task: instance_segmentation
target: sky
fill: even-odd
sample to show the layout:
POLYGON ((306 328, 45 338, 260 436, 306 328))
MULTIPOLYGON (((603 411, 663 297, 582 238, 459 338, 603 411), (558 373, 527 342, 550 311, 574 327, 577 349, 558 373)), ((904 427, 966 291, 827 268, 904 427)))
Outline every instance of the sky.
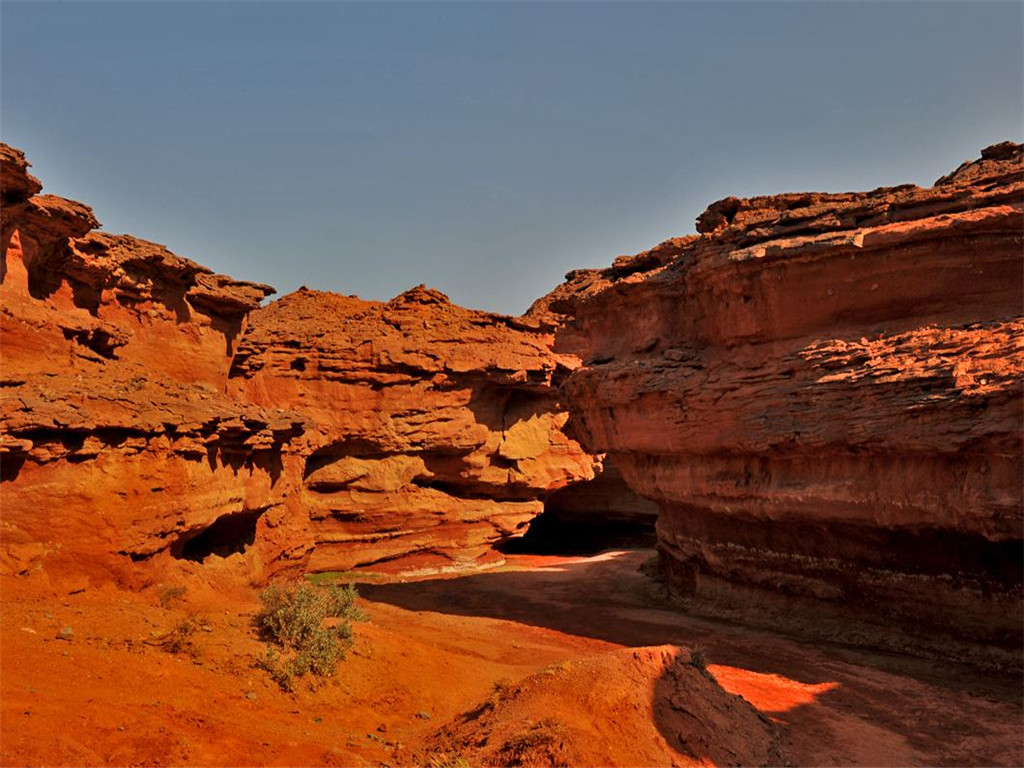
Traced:
POLYGON ((25 151, 45 191, 91 204, 107 231, 134 233, 235 278, 270 283, 282 294, 303 286, 385 300, 421 282, 439 289, 464 306, 518 315, 574 268, 606 266, 615 258, 694 231, 694 220, 714 199, 791 191, 848 191, 902 183, 928 184, 993 142, 1022 139, 1024 128, 1024 3, 947 2, 377 3, 321 2, 4 2, 0 3, 0 138, 25 151))

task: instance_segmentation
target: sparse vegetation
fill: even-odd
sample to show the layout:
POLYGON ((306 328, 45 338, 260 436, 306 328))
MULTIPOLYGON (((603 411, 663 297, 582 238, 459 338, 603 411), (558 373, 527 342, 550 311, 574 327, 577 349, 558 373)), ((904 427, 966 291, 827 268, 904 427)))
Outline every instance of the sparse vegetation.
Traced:
POLYGON ((552 718, 545 718, 525 731, 516 734, 508 738, 503 745, 499 753, 506 763, 513 766, 537 764, 553 764, 547 760, 538 760, 537 750, 549 753, 558 746, 564 737, 565 730, 563 725, 558 721, 552 718))
POLYGON ((167 637, 164 643, 164 648, 172 653, 187 652, 193 650, 194 646, 193 637, 198 629, 199 625, 195 618, 190 616, 179 622, 167 637))
POLYGON ((173 629, 146 642, 152 645, 158 645, 166 651, 173 654, 185 653, 194 658, 200 654, 200 650, 194 639, 196 632, 205 625, 205 621, 199 617, 190 615, 178 622, 173 629))
POLYGON ((436 755, 429 758, 427 762, 428 768, 471 768, 471 764, 464 758, 461 755, 444 753, 446 754, 436 755))
POLYGON ((506 678, 502 678, 493 683, 490 697, 488 702, 492 707, 498 703, 508 700, 514 695, 516 688, 516 684, 512 681, 506 678))
POLYGON ((696 668, 704 677, 713 678, 707 667, 708 663, 706 652, 701 646, 696 646, 691 649, 690 656, 690 664, 696 668))
POLYGON ((353 641, 351 622, 366 619, 355 603, 358 595, 354 587, 319 587, 304 584, 287 588, 272 585, 261 592, 259 596, 263 606, 255 620, 263 638, 274 645, 268 645, 265 656, 258 662, 284 690, 292 690, 294 678, 311 674, 320 677, 331 677, 353 641))
POLYGON ((166 608, 176 601, 181 599, 187 593, 187 586, 179 585, 164 584, 158 590, 157 595, 158 601, 161 607, 166 608))
POLYGON ((565 672, 571 669, 571 663, 567 660, 551 664, 541 669, 539 674, 546 675, 555 675, 561 672, 565 672))

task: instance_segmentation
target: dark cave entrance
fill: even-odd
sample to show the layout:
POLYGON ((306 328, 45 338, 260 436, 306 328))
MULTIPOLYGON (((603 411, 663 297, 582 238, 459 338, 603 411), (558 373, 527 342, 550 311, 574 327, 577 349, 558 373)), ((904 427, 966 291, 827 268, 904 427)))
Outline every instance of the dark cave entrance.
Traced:
POLYGON ((562 517, 557 509, 546 509, 542 514, 532 520, 525 534, 497 545, 498 551, 508 554, 522 554, 584 556, 596 555, 602 551, 624 549, 653 548, 656 543, 653 519, 649 521, 627 520, 601 520, 596 513, 593 519, 568 518, 562 517))
POLYGON ((241 553, 254 543, 258 519, 265 510, 261 509, 253 511, 246 511, 221 516, 204 529, 178 541, 171 550, 174 557, 201 563, 211 556, 224 558, 237 553, 241 553))
POLYGON ((499 551, 511 554, 536 554, 586 556, 613 549, 653 548, 656 544, 655 524, 659 511, 657 505, 635 493, 629 486, 621 472, 610 457, 606 457, 601 470, 590 480, 571 484, 556 491, 546 498, 544 512, 533 520, 524 535, 510 540, 499 546, 499 551))

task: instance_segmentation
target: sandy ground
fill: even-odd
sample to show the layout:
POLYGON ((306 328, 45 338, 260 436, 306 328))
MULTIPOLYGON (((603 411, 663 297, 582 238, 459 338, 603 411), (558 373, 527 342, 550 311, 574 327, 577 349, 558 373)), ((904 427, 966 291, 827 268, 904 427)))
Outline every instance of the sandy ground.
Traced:
POLYGON ((264 653, 251 622, 258 605, 254 591, 215 591, 196 585, 161 606, 157 589, 137 594, 104 586, 44 601, 15 578, 3 580, 0 619, 0 763, 4 765, 421 765, 430 762, 438 730, 487 699, 498 681, 519 681, 551 665, 617 649, 671 644, 700 647, 723 688, 742 696, 778 725, 785 762, 792 765, 1024 765, 1024 715, 1021 680, 985 675, 970 669, 808 644, 739 626, 689 617, 663 605, 656 585, 639 571, 652 552, 634 549, 586 558, 509 556, 505 568, 466 576, 360 584, 369 621, 357 625, 355 646, 333 680, 313 688, 302 683, 294 693, 282 692, 254 662, 264 653), (192 650, 172 653, 152 641, 191 615, 203 626, 192 650), (70 626, 71 639, 59 637, 70 626))

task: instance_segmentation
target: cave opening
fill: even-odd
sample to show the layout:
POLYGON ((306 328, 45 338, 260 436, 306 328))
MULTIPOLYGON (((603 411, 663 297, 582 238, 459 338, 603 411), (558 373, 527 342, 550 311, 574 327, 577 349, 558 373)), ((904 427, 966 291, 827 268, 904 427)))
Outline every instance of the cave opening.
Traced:
POLYGON ((221 516, 204 529, 181 540, 172 548, 172 554, 177 558, 201 563, 211 556, 224 558, 237 553, 242 553, 254 543, 258 519, 265 510, 245 511, 221 516))
POLYGON ((653 523, 624 520, 593 520, 567 519, 560 516, 556 510, 546 510, 531 521, 525 534, 508 540, 495 547, 501 552, 508 554, 523 554, 581 556, 591 556, 607 550, 652 548, 657 544, 653 523))
POLYGON ((511 539, 498 547, 500 551, 511 554, 533 554, 587 556, 614 549, 653 548, 657 542, 655 526, 659 511, 657 505, 637 495, 628 485, 618 468, 610 458, 606 458, 602 468, 593 479, 569 484, 548 496, 542 513, 531 521, 524 534, 511 539))

